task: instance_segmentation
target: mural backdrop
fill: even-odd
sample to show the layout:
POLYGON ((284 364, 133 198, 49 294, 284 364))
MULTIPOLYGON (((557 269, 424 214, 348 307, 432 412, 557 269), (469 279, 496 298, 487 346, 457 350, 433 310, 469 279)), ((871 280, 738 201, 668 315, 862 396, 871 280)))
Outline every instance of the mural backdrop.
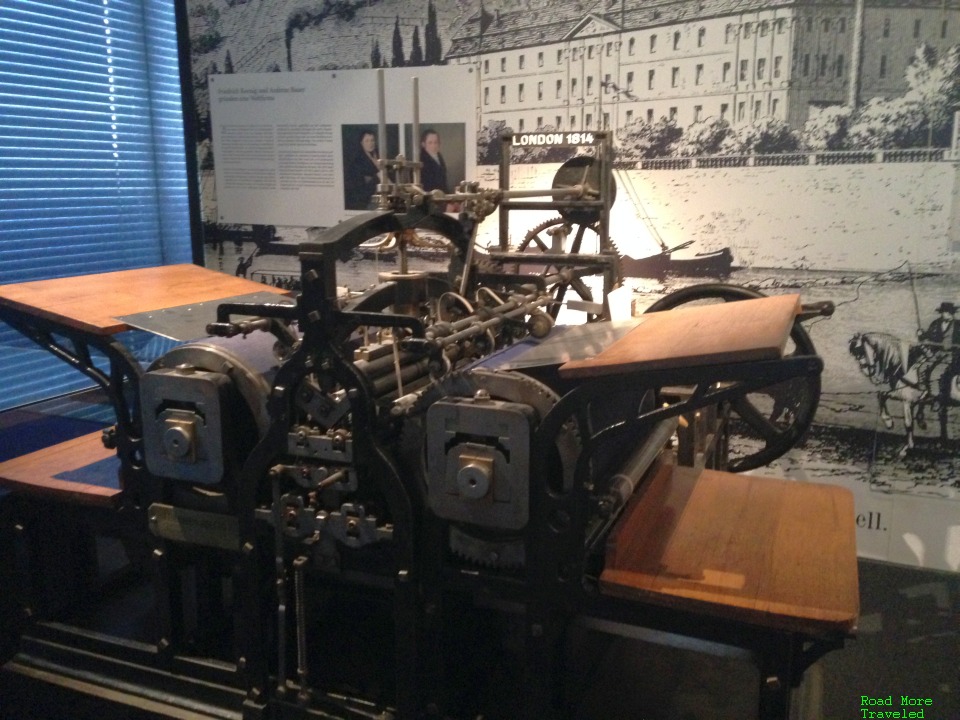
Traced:
MULTIPOLYGON (((923 7, 901 0, 838 3, 702 0, 627 2, 404 0, 187 0, 208 265, 279 285, 295 282, 291 259, 257 255, 258 238, 307 239, 311 227, 330 225, 362 209, 363 135, 377 124, 376 68, 387 68, 388 154, 419 152, 411 124, 412 77, 419 78, 422 129, 435 123, 450 179, 497 183, 498 137, 504 132, 610 130, 615 136, 617 194, 611 226, 638 312, 675 288, 722 279, 766 293, 801 292, 804 302, 834 301, 836 313, 809 323, 810 334, 826 364, 821 404, 806 442, 765 472, 850 486, 857 498, 860 555, 956 571, 960 568, 960 264, 960 160, 956 111, 960 104, 960 3, 954 0, 923 7)), ((512 185, 548 186, 563 157, 539 147, 514 154, 512 185)), ((341 276, 360 288, 390 259, 372 254, 353 261, 341 276)), ((522 227, 511 218, 511 243, 520 244, 552 219, 533 215, 522 227)), ((480 244, 497 241, 497 222, 493 217, 481 228, 480 244)))

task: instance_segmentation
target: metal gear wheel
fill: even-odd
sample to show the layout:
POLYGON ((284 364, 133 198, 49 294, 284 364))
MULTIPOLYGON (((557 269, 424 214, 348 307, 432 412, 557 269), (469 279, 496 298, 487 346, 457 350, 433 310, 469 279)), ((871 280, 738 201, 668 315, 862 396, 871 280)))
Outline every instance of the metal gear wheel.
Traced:
MULTIPOLYGON (((565 253, 573 256, 582 253, 585 241, 597 247, 596 254, 612 256, 615 260, 613 277, 607 283, 613 286, 604 288, 608 292, 623 282, 621 255, 612 240, 602 243, 598 229, 598 222, 582 223, 562 217, 556 217, 547 220, 530 229, 517 249, 521 253, 565 253)), ((570 266, 552 264, 544 265, 541 274, 566 274, 570 276, 554 285, 552 291, 556 303, 550 313, 555 319, 568 290, 572 290, 582 301, 590 303, 595 302, 594 293, 575 270, 575 263, 570 266)), ((588 313, 588 321, 602 319, 598 314, 588 313)))

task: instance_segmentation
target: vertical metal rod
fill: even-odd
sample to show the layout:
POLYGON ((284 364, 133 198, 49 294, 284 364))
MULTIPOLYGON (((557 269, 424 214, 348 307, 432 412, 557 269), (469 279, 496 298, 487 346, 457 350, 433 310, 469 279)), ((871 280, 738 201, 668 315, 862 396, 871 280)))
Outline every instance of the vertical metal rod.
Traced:
POLYGON ((419 96, 419 77, 413 77, 413 112, 411 146, 411 155, 409 159, 414 162, 413 179, 413 183, 419 186, 421 183, 421 171, 419 163, 420 147, 419 149, 420 135, 420 124, 419 113, 420 109, 419 96))
MULTIPOLYGON (((384 71, 381 67, 377 72, 378 98, 378 111, 379 115, 378 128, 379 178, 379 184, 385 186, 388 182, 387 165, 386 167, 387 155, 386 120, 385 97, 385 78, 384 71)), ((378 205, 380 209, 387 209, 386 193, 380 193, 378 205)))
POLYGON ((297 645, 297 672, 300 689, 299 696, 301 700, 309 698, 306 635, 306 617, 304 568, 308 561, 307 557, 299 556, 293 561, 294 576, 295 610, 297 645))
MULTIPOLYGON (((471 270, 479 225, 478 221, 474 220, 469 243, 467 250, 462 273, 460 286, 459 290, 461 295, 465 296, 469 287, 471 270)), ((500 212, 504 212, 502 208, 500 212)))
POLYGON ((277 641, 278 647, 277 694, 283 696, 286 692, 286 612, 287 608, 286 597, 286 586, 282 547, 283 541, 283 519, 281 515, 280 492, 280 477, 279 472, 272 468, 270 472, 272 483, 272 499, 275 551, 275 565, 277 601, 277 628, 278 636, 277 641))
MULTIPOLYGON (((381 161, 387 160, 386 133, 385 87, 385 80, 384 71, 381 67, 377 74, 378 96, 378 111, 379 115, 378 128, 378 135, 379 153, 381 161)), ((387 176, 385 163, 381 162, 380 173, 380 183, 385 185, 387 176)))
MULTIPOLYGON (((501 151, 499 175, 499 188, 504 191, 509 190, 510 184, 510 168, 512 137, 506 133, 501 136, 501 151)), ((508 209, 502 205, 498 209, 499 215, 499 230, 500 250, 505 251, 509 249, 509 228, 508 209)))

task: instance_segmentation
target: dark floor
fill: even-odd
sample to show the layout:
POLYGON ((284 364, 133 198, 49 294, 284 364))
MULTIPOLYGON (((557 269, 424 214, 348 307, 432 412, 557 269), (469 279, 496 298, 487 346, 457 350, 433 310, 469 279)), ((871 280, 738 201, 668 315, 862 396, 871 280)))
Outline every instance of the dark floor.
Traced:
POLYGON ((824 682, 823 717, 831 719, 862 718, 860 696, 882 697, 893 696, 894 711, 902 695, 932 699, 932 703, 925 711, 925 720, 957 720, 960 716, 960 574, 924 571, 881 563, 860 561, 861 614, 858 638, 842 651, 824 659, 824 682))
MULTIPOLYGON (((802 707, 794 707, 796 720, 854 720, 862 717, 861 695, 893 699, 892 710, 898 709, 901 694, 932 700, 932 704, 924 707, 924 720, 957 720, 960 716, 960 575, 920 570, 867 561, 860 561, 861 621, 858 637, 844 649, 826 656, 809 674, 802 707)), ((756 716, 757 674, 749 660, 606 636, 587 637, 581 638, 582 656, 572 658, 570 683, 585 688, 572 716, 580 720, 627 718, 634 720, 748 720, 756 716)), ((96 702, 0 673, 0 717, 4 720, 66 720, 119 718, 133 720, 147 720, 158 715, 96 702)))
MULTIPOLYGON (((901 694, 933 701, 924 707, 924 720, 957 720, 960 716, 960 575, 922 570, 863 560, 859 564, 860 578, 861 618, 857 637, 842 650, 826 655, 808 674, 801 703, 794 708, 796 720, 853 720, 863 718, 861 696, 892 699, 890 710, 899 710, 901 694)), ((749 660, 705 654, 619 639, 611 645, 605 664, 631 664, 636 681, 628 686, 602 682, 603 672, 577 717, 585 719, 623 717, 611 704, 616 697, 630 707, 632 720, 745 720, 756 716, 756 672, 749 660)))
MULTIPOLYGON (((851 720, 863 718, 861 696, 892 699, 891 711, 898 709, 902 695, 932 700, 924 709, 924 720, 960 720, 960 574, 926 571, 869 561, 859 562, 861 610, 858 637, 841 650, 828 655, 808 673, 801 711, 795 714, 796 720, 851 720)), ((577 720, 628 718, 635 720, 748 720, 756 716, 758 675, 751 662, 742 656, 700 652, 577 630, 573 656, 569 659, 567 685, 579 697, 571 714, 577 720)), ((0 720, 107 720, 111 718, 147 720, 156 714, 110 705, 0 672, 0 720)), ((39 413, 0 414, 0 457, 27 450, 38 434, 35 424, 47 422, 47 409, 39 413), (31 425, 31 432, 18 432, 31 425)), ((58 427, 58 434, 79 435, 103 425, 99 417, 80 402, 80 412, 71 406, 72 421, 58 427)), ((0 578, 0 608, 8 591, 9 578, 0 578)), ((65 415, 56 408, 48 414, 65 415)))

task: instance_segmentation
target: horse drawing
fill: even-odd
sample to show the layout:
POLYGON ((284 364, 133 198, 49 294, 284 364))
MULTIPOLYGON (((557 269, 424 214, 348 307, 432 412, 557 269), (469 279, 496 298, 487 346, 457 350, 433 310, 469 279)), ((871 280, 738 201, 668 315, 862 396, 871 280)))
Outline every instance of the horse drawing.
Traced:
POLYGON ((893 335, 880 332, 855 333, 849 344, 849 351, 857 362, 861 371, 872 383, 880 388, 877 392, 881 420, 888 429, 892 429, 894 423, 887 407, 888 400, 894 399, 902 402, 906 442, 899 452, 901 457, 914 447, 914 434, 913 430, 915 413, 925 392, 919 385, 919 377, 915 370, 911 370, 912 374, 908 377, 901 341, 893 335))
POLYGON ((942 348, 933 351, 923 344, 914 344, 905 349, 902 340, 890 334, 881 332, 855 333, 849 343, 849 351, 857 362, 862 373, 876 386, 881 421, 890 430, 894 423, 886 402, 891 399, 901 401, 906 440, 898 454, 902 457, 914 447, 914 423, 921 429, 925 429, 924 415, 925 407, 929 405, 938 409, 941 439, 947 439, 947 407, 960 403, 960 378, 945 359, 949 357, 942 348), (934 369, 940 369, 937 392, 931 393, 932 375, 934 369))

